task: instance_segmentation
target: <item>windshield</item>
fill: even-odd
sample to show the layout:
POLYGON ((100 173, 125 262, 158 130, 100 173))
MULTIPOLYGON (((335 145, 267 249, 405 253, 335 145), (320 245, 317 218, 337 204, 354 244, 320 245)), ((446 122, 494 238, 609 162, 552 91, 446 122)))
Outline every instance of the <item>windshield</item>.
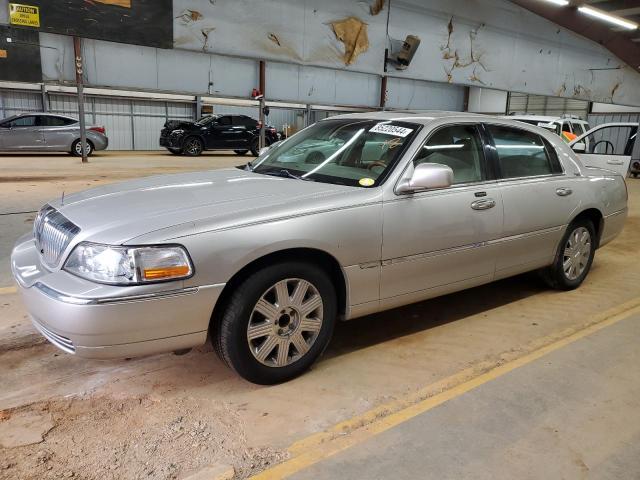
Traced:
POLYGON ((379 185, 393 167, 406 146, 410 144, 420 127, 416 124, 396 121, 383 121, 354 119, 323 120, 292 136, 281 144, 269 150, 254 162, 253 171, 259 173, 277 175, 321 182, 352 186, 370 187, 379 185))

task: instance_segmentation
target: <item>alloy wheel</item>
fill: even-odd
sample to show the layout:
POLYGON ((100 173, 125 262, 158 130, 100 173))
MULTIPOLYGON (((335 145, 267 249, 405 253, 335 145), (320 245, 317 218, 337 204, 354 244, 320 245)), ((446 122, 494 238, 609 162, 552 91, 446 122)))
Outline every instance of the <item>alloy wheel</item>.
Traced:
POLYGON ((315 342, 322 327, 323 319, 323 300, 317 288, 311 283, 305 280, 297 278, 289 278, 278 282, 265 291, 253 308, 247 329, 247 340, 253 357, 264 365, 272 367, 283 367, 291 364, 303 357, 308 352, 315 342))
POLYGON ((200 141, 197 139, 193 138, 188 140, 184 148, 185 151, 191 155, 195 155, 193 156, 199 155, 202 151, 202 147, 200 141))
POLYGON ((587 267, 591 252, 592 245, 590 232, 584 227, 577 227, 570 235, 566 242, 563 257, 563 270, 567 279, 574 280, 581 276, 587 267))

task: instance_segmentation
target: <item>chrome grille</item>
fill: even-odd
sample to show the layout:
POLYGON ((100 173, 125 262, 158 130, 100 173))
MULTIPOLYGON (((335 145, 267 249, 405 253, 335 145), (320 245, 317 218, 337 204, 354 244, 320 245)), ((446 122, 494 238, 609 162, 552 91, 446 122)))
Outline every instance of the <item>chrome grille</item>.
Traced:
POLYGON ((47 205, 40 210, 34 222, 34 234, 36 245, 44 261, 48 266, 52 267, 57 265, 61 256, 73 238, 80 232, 80 228, 75 225, 63 215, 52 207, 47 205))

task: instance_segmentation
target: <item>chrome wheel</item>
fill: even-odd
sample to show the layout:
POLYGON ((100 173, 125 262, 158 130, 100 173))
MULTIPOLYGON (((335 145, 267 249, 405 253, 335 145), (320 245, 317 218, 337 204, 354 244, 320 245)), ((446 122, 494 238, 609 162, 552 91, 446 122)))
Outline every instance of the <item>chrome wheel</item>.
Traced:
POLYGON ((200 155, 202 151, 202 144, 199 139, 195 138, 191 138, 186 141, 184 146, 183 151, 190 155, 195 156, 200 155))
POLYGON ((585 227, 577 227, 570 235, 566 242, 563 257, 563 270, 565 275, 568 280, 574 280, 581 276, 587 267, 591 252, 592 245, 590 232, 585 227))
POLYGON ((315 342, 321 329, 323 321, 323 300, 316 287, 311 283, 305 280, 297 278, 290 278, 278 282, 267 290, 259 299, 252 311, 247 329, 247 340, 251 351, 256 360, 267 366, 274 367, 283 367, 291 364, 303 357, 309 350, 315 342))

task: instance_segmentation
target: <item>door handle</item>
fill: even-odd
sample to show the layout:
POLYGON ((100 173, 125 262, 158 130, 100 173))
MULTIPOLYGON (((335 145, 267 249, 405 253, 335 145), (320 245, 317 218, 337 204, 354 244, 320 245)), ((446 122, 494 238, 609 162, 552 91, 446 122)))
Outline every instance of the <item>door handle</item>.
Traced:
POLYGON ((623 165, 624 162, 621 160, 607 160, 607 164, 614 165, 623 165))
POLYGON ((486 210, 494 207, 496 204, 495 200, 488 198, 489 199, 477 200, 471 203, 471 208, 475 210, 486 210))
POLYGON ((572 194, 572 189, 563 187, 561 188, 556 189, 556 194, 559 196, 567 196, 572 194))

